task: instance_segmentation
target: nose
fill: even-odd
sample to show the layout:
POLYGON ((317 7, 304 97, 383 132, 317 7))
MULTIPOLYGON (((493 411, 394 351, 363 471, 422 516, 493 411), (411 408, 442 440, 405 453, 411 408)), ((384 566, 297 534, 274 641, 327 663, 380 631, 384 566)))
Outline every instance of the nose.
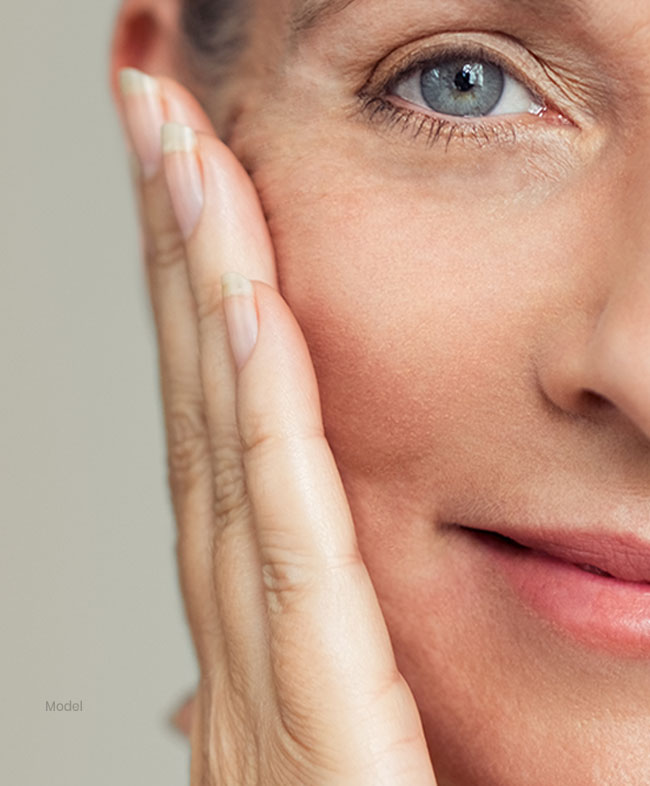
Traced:
MULTIPOLYGON (((557 407, 568 413, 632 430, 637 438, 650 440, 650 221, 650 191, 646 182, 643 187, 629 188, 624 200, 615 206, 601 238, 590 248, 599 256, 584 263, 583 293, 572 301, 581 305, 559 315, 542 361, 538 365, 538 379, 544 395, 557 407)), ((599 232, 594 219, 594 232, 599 232)))

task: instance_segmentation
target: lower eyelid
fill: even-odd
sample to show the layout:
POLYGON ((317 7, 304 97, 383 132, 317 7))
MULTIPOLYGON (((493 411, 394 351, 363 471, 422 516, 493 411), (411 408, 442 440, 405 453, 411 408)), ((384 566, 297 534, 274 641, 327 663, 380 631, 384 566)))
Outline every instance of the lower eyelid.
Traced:
POLYGON ((494 147, 510 149, 533 142, 539 149, 539 144, 545 140, 555 147, 560 139, 564 140, 563 144, 575 144, 573 133, 581 130, 574 123, 552 108, 544 107, 540 112, 527 114, 488 116, 477 118, 436 114, 398 97, 389 95, 385 92, 381 95, 363 92, 358 95, 360 102, 352 112, 351 117, 362 115, 366 124, 373 126, 385 142, 390 137, 402 138, 406 144, 422 146, 426 149, 441 146, 446 152, 449 147, 463 146, 476 151, 494 147))
POLYGON ((491 143, 512 144, 516 142, 514 123, 495 122, 491 123, 477 123, 470 119, 427 113, 399 98, 395 101, 379 96, 366 95, 359 96, 362 100, 361 113, 366 116, 368 122, 380 130, 385 129, 387 133, 405 137, 408 143, 420 142, 421 137, 425 147, 429 148, 441 143, 446 150, 453 138, 455 144, 466 143, 478 148, 483 148, 491 143))

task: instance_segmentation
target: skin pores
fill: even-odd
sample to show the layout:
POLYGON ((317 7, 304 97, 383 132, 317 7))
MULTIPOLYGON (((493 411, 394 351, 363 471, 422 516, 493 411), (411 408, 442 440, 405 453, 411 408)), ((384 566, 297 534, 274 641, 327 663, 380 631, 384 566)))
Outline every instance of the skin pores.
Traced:
MULTIPOLYGON (((572 123, 558 124, 528 117, 514 140, 480 145, 455 140, 430 147, 354 112, 352 50, 314 35, 304 47, 285 51, 280 24, 265 20, 265 48, 253 42, 232 147, 246 165, 259 192, 275 244, 280 288, 304 331, 318 376, 325 429, 349 496, 361 548, 382 605, 401 670, 411 686, 420 709, 440 786, 529 786, 646 783, 650 767, 649 732, 650 661, 581 647, 522 607, 496 569, 480 560, 451 524, 497 514, 532 526, 549 523, 568 527, 606 521, 619 531, 631 528, 648 537, 650 473, 650 378, 647 374, 650 302, 650 233, 646 228, 650 199, 650 37, 611 56, 639 87, 635 107, 615 103, 599 116, 576 106, 572 123)), ((650 13, 628 1, 619 19, 619 40, 642 20, 650 31, 650 13)), ((604 52, 616 39, 609 28, 599 39, 604 52)), ((437 33, 436 15, 430 12, 429 33, 437 33)))

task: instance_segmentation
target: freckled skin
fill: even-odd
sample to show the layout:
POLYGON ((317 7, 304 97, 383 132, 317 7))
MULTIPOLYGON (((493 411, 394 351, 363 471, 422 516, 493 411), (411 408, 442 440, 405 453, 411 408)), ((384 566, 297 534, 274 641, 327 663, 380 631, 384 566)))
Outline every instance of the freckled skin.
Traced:
MULTIPOLYGON (((624 508, 650 538, 650 367, 647 323, 650 312, 650 33, 646 33, 643 63, 619 53, 621 69, 632 69, 640 88, 635 109, 617 104, 621 124, 633 124, 635 144, 631 146, 607 119, 585 131, 539 125, 538 140, 494 148, 408 146, 398 135, 374 130, 361 120, 343 121, 326 88, 321 96, 309 80, 317 68, 295 56, 280 78, 272 66, 251 80, 231 145, 249 169, 262 200, 276 248, 280 288, 304 331, 316 369, 326 432, 349 496, 360 545, 382 605, 400 667, 417 698, 440 786, 647 785, 650 781, 650 663, 583 650, 522 608, 497 573, 475 562, 469 545, 444 524, 493 506, 541 512, 547 521, 571 527, 585 510, 604 519, 624 508)), ((632 40, 631 30, 650 29, 650 10, 629 0, 619 4, 618 38, 632 40)), ((602 51, 610 45, 610 16, 602 13, 602 51)), ((593 17, 592 35, 599 35, 598 17, 593 17)))

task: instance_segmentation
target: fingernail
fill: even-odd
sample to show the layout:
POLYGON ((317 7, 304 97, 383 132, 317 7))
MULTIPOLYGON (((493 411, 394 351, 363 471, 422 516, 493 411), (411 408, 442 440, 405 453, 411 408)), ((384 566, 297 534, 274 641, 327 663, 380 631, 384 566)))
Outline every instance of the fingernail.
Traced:
POLYGON ((253 286, 249 279, 237 272, 229 271, 221 275, 223 303, 230 344, 238 372, 242 368, 250 356, 256 344, 258 332, 258 319, 253 286))
POLYGON ((181 231, 186 239, 191 235, 202 213, 204 200, 202 178, 198 158, 198 145, 195 132, 188 126, 175 123, 166 123, 162 128, 162 146, 166 179, 174 211, 181 231))
POLYGON ((143 178, 148 180, 155 175, 159 169, 161 161, 160 129, 164 121, 162 99, 158 81, 135 68, 123 68, 119 74, 120 89, 122 93, 125 119, 130 140, 139 161, 143 178))

